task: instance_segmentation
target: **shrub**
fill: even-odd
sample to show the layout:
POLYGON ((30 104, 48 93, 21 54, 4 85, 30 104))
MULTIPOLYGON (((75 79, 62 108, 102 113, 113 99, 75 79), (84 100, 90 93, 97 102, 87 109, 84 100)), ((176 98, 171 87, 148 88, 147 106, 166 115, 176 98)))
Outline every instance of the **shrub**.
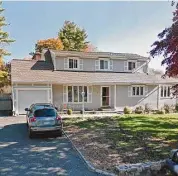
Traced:
POLYGON ((145 111, 146 113, 150 113, 153 109, 150 104, 146 103, 148 104, 145 104, 145 111))
POLYGON ((175 109, 177 113, 178 111, 178 102, 175 106, 175 109))
POLYGON ((94 110, 92 110, 92 114, 96 114, 96 111, 94 110))
POLYGON ((104 110, 100 107, 99 109, 98 107, 98 111, 102 111, 104 110))
POLYGON ((83 114, 84 111, 82 110, 80 110, 80 114, 83 114))
POLYGON ((159 110, 155 113, 158 114, 165 114, 165 110, 163 108, 159 110))
POLYGON ((165 104, 164 103, 164 107, 163 107, 165 111, 165 113, 170 113, 174 112, 175 107, 171 105, 165 104))
POLYGON ((124 114, 131 114, 132 112, 132 111, 129 107, 125 107, 124 110, 124 114))
POLYGON ((140 114, 144 113, 144 108, 142 106, 138 106, 137 108, 136 106, 135 112, 136 114, 140 114))
POLYGON ((71 115, 72 113, 72 109, 68 109, 67 112, 68 115, 71 115))

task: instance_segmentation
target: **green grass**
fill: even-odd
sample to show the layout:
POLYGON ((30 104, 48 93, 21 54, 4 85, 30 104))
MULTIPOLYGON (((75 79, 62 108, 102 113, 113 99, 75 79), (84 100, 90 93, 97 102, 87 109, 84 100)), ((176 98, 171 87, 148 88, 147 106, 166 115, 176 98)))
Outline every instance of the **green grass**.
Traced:
POLYGON ((167 114, 165 115, 127 115, 109 118, 99 119, 91 119, 83 120, 79 119, 67 120, 65 122, 65 126, 69 127, 73 125, 83 129, 100 130, 105 131, 105 136, 112 144, 112 148, 117 151, 120 155, 124 163, 125 162, 134 163, 143 161, 158 160, 166 158, 169 156, 169 153, 172 148, 178 148, 178 114, 167 114))

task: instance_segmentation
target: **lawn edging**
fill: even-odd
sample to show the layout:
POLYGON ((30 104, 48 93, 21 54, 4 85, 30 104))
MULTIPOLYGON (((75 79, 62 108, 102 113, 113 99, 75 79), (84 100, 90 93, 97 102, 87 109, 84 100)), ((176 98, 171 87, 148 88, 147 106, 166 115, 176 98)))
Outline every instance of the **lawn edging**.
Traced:
POLYGON ((119 174, 119 176, 132 175, 135 174, 139 176, 145 175, 146 176, 151 176, 153 174, 157 174, 166 164, 166 160, 159 160, 161 161, 153 162, 148 162, 133 164, 128 164, 117 166, 116 165, 116 169, 119 174))
POLYGON ((82 153, 80 151, 75 145, 69 137, 65 132, 63 129, 64 136, 65 135, 72 145, 73 148, 77 151, 79 155, 85 163, 87 165, 88 169, 89 169, 94 172, 108 176, 116 176, 116 174, 107 172, 99 169, 97 169, 91 164, 93 163, 91 163, 87 160, 86 159, 82 153))

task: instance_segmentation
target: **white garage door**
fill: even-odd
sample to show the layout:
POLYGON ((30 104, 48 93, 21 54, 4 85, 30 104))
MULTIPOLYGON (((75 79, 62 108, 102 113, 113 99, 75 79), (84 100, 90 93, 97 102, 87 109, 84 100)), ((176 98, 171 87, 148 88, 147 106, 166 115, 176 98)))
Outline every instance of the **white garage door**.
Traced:
POLYGON ((48 103, 48 95, 47 90, 18 90, 18 113, 21 114, 25 114, 25 110, 23 109, 28 108, 29 108, 31 104, 36 103, 48 103))

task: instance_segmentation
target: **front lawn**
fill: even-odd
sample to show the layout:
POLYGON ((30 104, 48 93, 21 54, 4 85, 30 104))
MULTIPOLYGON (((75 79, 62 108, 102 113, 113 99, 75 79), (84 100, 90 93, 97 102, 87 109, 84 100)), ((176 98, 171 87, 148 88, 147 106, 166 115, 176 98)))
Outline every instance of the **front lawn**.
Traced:
POLYGON ((91 119, 71 119, 65 120, 64 125, 66 131, 69 135, 78 148, 84 153, 85 157, 95 165, 95 167, 102 169, 113 170, 115 165, 126 163, 135 163, 147 161, 155 161, 163 159, 168 158, 170 150, 174 148, 178 148, 178 114, 167 114, 165 115, 127 115, 109 118, 91 119))

